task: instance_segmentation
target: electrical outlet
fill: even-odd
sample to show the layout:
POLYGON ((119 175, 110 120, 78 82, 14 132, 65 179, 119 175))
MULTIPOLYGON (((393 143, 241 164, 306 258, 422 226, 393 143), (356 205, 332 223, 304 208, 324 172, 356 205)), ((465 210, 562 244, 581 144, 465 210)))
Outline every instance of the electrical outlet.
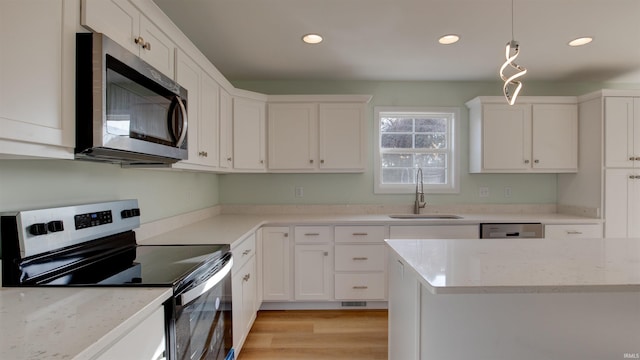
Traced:
POLYGON ((304 195, 303 187, 299 186, 296 186, 295 189, 295 197, 298 198, 302 198, 304 195))
POLYGON ((506 198, 510 198, 512 195, 512 188, 510 187, 505 187, 504 190, 504 197, 506 198))
POLYGON ((479 197, 489 197, 490 193, 489 192, 489 188, 487 187, 479 187, 479 197))

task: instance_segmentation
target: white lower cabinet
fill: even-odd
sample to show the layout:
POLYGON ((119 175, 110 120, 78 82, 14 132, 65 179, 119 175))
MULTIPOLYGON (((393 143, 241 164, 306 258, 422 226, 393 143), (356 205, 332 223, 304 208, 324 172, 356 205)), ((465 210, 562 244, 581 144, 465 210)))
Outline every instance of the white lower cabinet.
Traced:
POLYGON ((390 253, 389 258, 389 276, 388 325, 389 346, 388 351, 388 359, 393 360, 413 360, 419 358, 420 303, 420 284, 417 277, 410 267, 403 262, 395 253, 390 253))
POLYGON ((386 247, 384 240, 387 232, 385 226, 335 226, 335 300, 357 300, 384 301, 387 297, 387 274, 386 247))
POLYGON ((295 271, 294 276, 295 280, 294 293, 295 300, 320 301, 332 300, 334 294, 333 283, 334 285, 333 256, 333 244, 322 244, 308 245, 295 245, 295 271))
POLYGON ((237 354, 239 353, 255 320, 259 304, 257 302, 257 281, 255 248, 255 235, 251 235, 245 239, 239 244, 231 249, 234 257, 234 263, 232 271, 232 311, 233 333, 233 346, 237 354))
POLYGON ((98 360, 115 360, 128 359, 157 360, 164 359, 165 348, 166 350, 164 308, 160 307, 123 337, 95 359, 98 360))
POLYGON ((266 227, 262 229, 262 288, 264 301, 288 301, 292 299, 291 288, 291 240, 289 227, 266 227))
POLYGON ((605 237, 610 238, 640 237, 640 221, 637 220, 640 213, 640 170, 634 169, 607 169, 605 172, 605 237))

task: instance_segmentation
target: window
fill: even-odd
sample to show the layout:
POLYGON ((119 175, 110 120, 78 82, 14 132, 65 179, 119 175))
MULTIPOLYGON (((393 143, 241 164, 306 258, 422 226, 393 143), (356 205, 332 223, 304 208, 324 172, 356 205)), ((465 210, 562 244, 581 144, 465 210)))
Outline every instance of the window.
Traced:
POLYGON ((375 172, 375 193, 413 193, 415 189, 417 169, 421 167, 423 174, 423 180, 425 192, 436 193, 451 193, 458 192, 458 179, 456 147, 456 122, 459 116, 459 108, 414 108, 392 107, 376 107, 375 112, 377 123, 376 129, 377 149, 375 172))

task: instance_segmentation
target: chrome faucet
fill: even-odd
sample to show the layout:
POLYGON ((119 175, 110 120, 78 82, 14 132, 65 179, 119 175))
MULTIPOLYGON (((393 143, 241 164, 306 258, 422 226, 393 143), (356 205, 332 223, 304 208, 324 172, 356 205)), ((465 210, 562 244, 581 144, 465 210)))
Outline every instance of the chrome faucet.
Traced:
POLYGON ((420 209, 426 206, 423 184, 423 176, 422 169, 418 167, 416 175, 416 190, 415 195, 414 214, 420 214, 420 209))

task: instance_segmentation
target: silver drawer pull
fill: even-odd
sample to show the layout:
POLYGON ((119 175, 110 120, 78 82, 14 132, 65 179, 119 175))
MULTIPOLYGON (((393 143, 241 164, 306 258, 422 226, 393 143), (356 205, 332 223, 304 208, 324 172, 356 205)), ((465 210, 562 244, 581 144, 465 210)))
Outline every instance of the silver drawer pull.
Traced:
POLYGON ((246 249, 248 250, 243 251, 242 255, 244 256, 249 254, 250 252, 251 254, 251 249, 246 249))
POLYGON ((243 276, 243 281, 245 281, 245 282, 249 280, 250 279, 250 275, 249 273, 243 276))
POLYGON ((363 261, 368 260, 368 257, 353 257, 352 259, 355 261, 363 261))
POLYGON ((572 235, 579 235, 583 234, 582 232, 578 231, 568 231, 565 233, 572 235))
POLYGON ((351 235, 356 236, 368 236, 368 233, 361 232, 363 233, 354 233, 351 235))
POLYGON ((368 289, 368 286, 353 286, 352 289, 361 290, 368 289))
POLYGON ((321 234, 317 233, 306 233, 303 235, 308 236, 318 236, 321 234))

